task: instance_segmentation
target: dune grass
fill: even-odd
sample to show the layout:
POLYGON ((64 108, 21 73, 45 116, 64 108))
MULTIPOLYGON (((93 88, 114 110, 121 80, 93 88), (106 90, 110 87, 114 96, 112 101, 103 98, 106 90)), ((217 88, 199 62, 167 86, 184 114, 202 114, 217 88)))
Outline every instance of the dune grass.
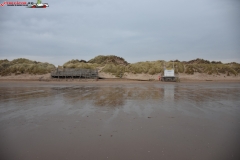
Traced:
MULTIPOLYGON (((125 65, 127 66, 122 65, 118 65, 110 64, 105 65, 105 66, 102 71, 105 72, 110 73, 118 77, 121 75, 123 75, 125 73, 142 74, 150 74, 152 75, 157 74, 163 72, 163 67, 164 69, 163 63, 164 65, 165 61, 158 60, 160 61, 153 61, 139 62, 131 64, 125 65)), ((170 65, 167 63, 166 63, 166 64, 170 65)))
MULTIPOLYGON (((122 57, 112 56, 98 56, 88 61, 82 60, 71 60, 63 64, 63 68, 71 68, 94 69, 98 69, 101 67, 103 72, 110 73, 118 77, 122 76, 124 73, 143 74, 151 74, 149 75, 159 74, 163 73, 165 67, 167 69, 172 69, 174 65, 175 73, 184 73, 188 74, 201 73, 205 73, 210 75, 215 74, 219 75, 220 74, 232 75, 236 75, 240 74, 240 64, 234 62, 230 63, 224 64, 220 62, 210 61, 202 59, 197 59, 186 62, 181 62, 177 60, 173 61, 169 61, 167 62, 163 60, 151 61, 140 62, 129 64, 131 63, 126 62, 122 57)), ((48 63, 43 63, 21 58, 14 60, 10 61, 6 59, 4 60, 0 60, 0 75, 5 76, 3 75, 18 74, 28 73, 31 74, 43 74, 48 73, 57 68, 53 65, 48 63)))
POLYGON ((100 55, 98 56, 97 56, 94 58, 88 61, 88 63, 92 63, 103 64, 107 64, 122 65, 127 65, 128 63, 124 58, 113 55, 103 56, 104 55, 100 55))
POLYGON ((102 70, 103 72, 110 73, 116 76, 116 77, 120 77, 124 74, 126 70, 125 71, 126 67, 122 65, 108 64, 106 64, 102 70))
POLYGON ((240 65, 238 64, 232 65, 232 66, 228 64, 223 64, 217 63, 219 64, 215 64, 209 63, 211 64, 188 64, 184 67, 186 67, 185 73, 190 74, 194 74, 195 72, 202 73, 206 73, 210 75, 215 74, 217 75, 222 74, 233 75, 235 76, 239 74, 240 72, 240 65))
POLYGON ((33 74, 44 74, 49 73, 56 68, 55 67, 55 66, 51 64, 47 63, 38 62, 29 60, 28 59, 20 58, 19 59, 15 59, 11 61, 5 60, 0 60, 0 75, 3 76, 9 75, 12 74, 22 74, 26 73, 33 74))
POLYGON ((174 64, 175 73, 184 73, 192 75, 195 73, 205 73, 210 75, 214 74, 218 75, 221 74, 225 74, 229 76, 232 75, 237 76, 240 72, 240 64, 235 63, 233 64, 223 64, 218 62, 216 63, 207 63, 207 61, 204 61, 204 63, 187 64, 182 62, 174 62, 174 63, 171 61, 167 62, 159 60, 160 61, 154 61, 148 62, 150 61, 143 62, 139 62, 127 65, 128 66, 123 66, 111 64, 107 64, 103 69, 102 71, 109 73, 111 73, 116 76, 119 77, 119 75, 126 73, 141 74, 151 74, 149 75, 159 74, 163 73, 164 69, 164 65, 166 69, 172 69, 174 64))
POLYGON ((149 74, 153 75, 157 73, 161 73, 163 70, 163 65, 164 61, 160 61, 160 60, 158 61, 153 61, 139 62, 131 64, 127 66, 126 67, 126 72, 130 73, 139 74, 143 73, 145 74, 149 74))
POLYGON ((103 66, 103 65, 95 63, 86 63, 86 60, 85 62, 82 60, 80 60, 80 61, 76 59, 77 60, 71 60, 65 63, 64 62, 63 68, 75 68, 90 69, 96 69, 98 67, 103 66))

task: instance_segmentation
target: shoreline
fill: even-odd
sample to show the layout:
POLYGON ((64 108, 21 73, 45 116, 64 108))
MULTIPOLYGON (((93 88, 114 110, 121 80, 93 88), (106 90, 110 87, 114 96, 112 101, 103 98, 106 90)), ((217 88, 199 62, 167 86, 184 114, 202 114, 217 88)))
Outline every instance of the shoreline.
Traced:
MULTIPOLYGON (((35 81, 36 82, 68 82, 66 83, 77 82, 79 83, 84 82, 153 82, 168 83, 172 83, 174 82, 163 82, 158 80, 159 76, 159 74, 152 75, 146 74, 127 74, 122 78, 118 78, 112 75, 107 73, 102 74, 99 74, 99 78, 98 80, 94 79, 88 79, 80 78, 82 79, 77 78, 69 79, 59 78, 61 79, 55 78, 51 78, 51 76, 49 72, 48 74, 38 75, 22 74, 18 75, 0 76, 0 82, 6 81, 25 82, 35 81)), ((179 74, 180 82, 185 82, 240 82, 240 77, 239 75, 233 76, 228 76, 224 74, 215 75, 211 75, 200 73, 196 73, 192 75, 184 74, 185 73, 181 73, 179 74)), ((179 82, 175 82, 175 83, 179 83, 179 82)))
POLYGON ((231 79, 225 80, 198 80, 188 79, 184 79, 179 82, 166 82, 155 80, 149 80, 135 79, 131 79, 111 78, 108 78, 104 79, 97 79, 99 80, 91 79, 66 79, 68 80, 62 79, 46 79, 42 80, 36 79, 0 79, 0 83, 5 82, 16 82, 25 83, 29 82, 44 83, 65 83, 69 84, 74 83, 105 83, 103 82, 111 83, 132 83, 130 82, 137 83, 156 83, 165 84, 169 84, 174 83, 172 84, 179 83, 216 83, 214 82, 220 83, 218 82, 222 83, 226 82, 227 83, 240 83, 240 80, 235 80, 231 79))

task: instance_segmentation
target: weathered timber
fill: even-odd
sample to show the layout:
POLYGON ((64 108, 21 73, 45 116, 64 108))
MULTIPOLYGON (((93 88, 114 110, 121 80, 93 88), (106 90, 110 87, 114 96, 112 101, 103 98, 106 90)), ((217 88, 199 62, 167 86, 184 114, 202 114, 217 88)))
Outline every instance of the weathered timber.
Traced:
POLYGON ((57 68, 55 71, 51 72, 51 77, 54 78, 66 78, 64 79, 69 78, 89 78, 91 79, 98 78, 98 73, 97 69, 61 69, 57 68))

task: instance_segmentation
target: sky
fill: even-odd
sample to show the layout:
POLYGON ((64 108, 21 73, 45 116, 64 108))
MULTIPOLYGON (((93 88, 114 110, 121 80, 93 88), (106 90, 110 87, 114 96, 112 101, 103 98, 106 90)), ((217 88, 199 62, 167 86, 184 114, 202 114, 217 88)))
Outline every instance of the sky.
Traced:
MULTIPOLYGON (((117 0, 70 0, 66 1, 48 0, 42 0, 43 3, 48 3, 49 7, 45 9, 37 9, 27 8, 23 6, 8 6, 0 7, 0 59, 5 59, 12 60, 18 58, 26 58, 38 61, 51 63, 55 65, 61 65, 66 62, 73 59, 78 59, 89 60, 99 55, 115 55, 123 58, 127 61, 131 63, 142 61, 168 60, 175 60, 186 61, 198 58, 202 58, 212 61, 221 61, 225 63, 232 62, 240 62, 240 0, 117 0)), ((0 4, 5 1, 0 0, 0 4)))

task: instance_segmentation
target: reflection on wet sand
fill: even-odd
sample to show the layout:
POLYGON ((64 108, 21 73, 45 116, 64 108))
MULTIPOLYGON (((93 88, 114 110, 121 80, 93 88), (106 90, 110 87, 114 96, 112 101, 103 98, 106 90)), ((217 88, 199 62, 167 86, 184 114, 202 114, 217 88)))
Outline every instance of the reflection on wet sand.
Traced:
POLYGON ((45 88, 28 88, 19 87, 15 88, 6 88, 8 89, 2 88, 0 91, 0 101, 27 101, 25 100, 41 97, 46 97, 51 96, 51 89, 45 88))
POLYGON ((240 83, 221 84, 205 83, 194 83, 190 84, 184 83, 127 83, 105 84, 98 83, 94 84, 45 84, 31 85, 27 84, 23 85, 9 83, 9 87, 0 82, 0 138, 0 153, 3 153, 1 159, 37 159, 70 159, 157 159, 218 159, 230 157, 235 160, 239 158, 238 150, 239 146, 238 142, 240 127, 239 129, 240 99, 240 83))
POLYGON ((136 87, 132 88, 116 87, 78 87, 73 90, 71 89, 64 90, 64 95, 63 95, 66 100, 72 100, 73 103, 78 101, 80 100, 84 100, 93 101, 93 105, 97 107, 119 107, 123 106, 126 102, 124 101, 131 100, 143 100, 160 99, 162 96, 161 88, 160 90, 152 88, 141 89, 136 87))
POLYGON ((169 102, 179 104, 186 102, 193 103, 200 106, 204 104, 212 102, 219 103, 225 103, 226 100, 231 101, 238 100, 239 94, 239 89, 234 87, 224 88, 216 88, 202 85, 194 86, 188 86, 172 84, 165 84, 167 85, 152 86, 154 85, 138 86, 133 86, 135 87, 121 85, 117 87, 111 86, 68 86, 38 87, 24 87, 4 88, 0 90, 0 102, 23 103, 26 101, 31 100, 36 98, 40 99, 43 98, 52 99, 52 102, 63 98, 66 103, 74 104, 82 101, 86 101, 90 105, 98 107, 121 107, 125 105, 127 101, 132 101, 139 102, 152 100, 152 104, 156 99, 159 105, 163 102, 169 102))
POLYGON ((169 100, 174 100, 175 90, 175 86, 173 85, 167 85, 169 86, 164 86, 164 99, 169 100))
MULTIPOLYGON (((6 106, 10 106, 8 108, 2 109, 2 112, 7 111, 9 112, 15 109, 15 105, 19 107, 19 111, 21 106, 28 106, 37 103, 46 107, 39 108, 35 114, 40 115, 44 114, 47 112, 54 114, 59 113, 59 111, 70 114, 74 114, 77 113, 83 116, 95 112, 98 107, 105 108, 112 110, 120 108, 125 112, 130 114, 134 112, 140 117, 149 117, 155 109, 153 108, 161 108, 167 111, 177 110, 189 115, 193 115, 192 110, 196 110, 199 112, 209 113, 209 111, 224 109, 232 110, 236 109, 236 104, 231 102, 238 100, 239 94, 239 88, 233 87, 215 87, 207 84, 187 85, 172 84, 158 85, 127 85, 123 84, 115 86, 103 85, 91 85, 93 86, 78 85, 58 86, 54 85, 46 87, 41 87, 37 86, 31 87, 8 87, 0 90, 0 102, 6 106), (45 106, 51 106, 51 112, 47 111, 50 108, 45 106)), ((17 116, 20 112, 16 111, 13 113, 17 116)), ((116 117, 118 115, 113 115, 119 112, 114 112, 112 117, 116 117)), ((2 116, 3 119, 6 116, 2 116)))

